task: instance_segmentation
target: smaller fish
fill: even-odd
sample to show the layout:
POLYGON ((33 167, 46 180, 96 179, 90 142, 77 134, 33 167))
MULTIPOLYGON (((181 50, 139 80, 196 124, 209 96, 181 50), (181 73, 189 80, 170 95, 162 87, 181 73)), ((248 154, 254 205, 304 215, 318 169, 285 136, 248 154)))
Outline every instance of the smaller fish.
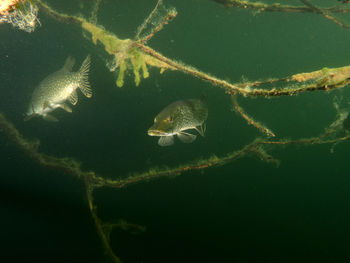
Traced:
POLYGON ((88 80, 88 76, 90 65, 90 55, 88 55, 77 72, 72 71, 75 61, 72 57, 68 57, 63 67, 59 70, 51 74, 41 81, 37 88, 33 92, 30 104, 29 105, 25 120, 26 121, 36 116, 42 116, 44 120, 53 121, 59 121, 53 116, 49 114, 57 108, 61 108, 68 112, 72 112, 72 109, 66 104, 67 99, 72 105, 76 105, 78 101, 77 89, 79 88, 82 93, 88 98, 92 97, 92 92, 88 80))
POLYGON ((153 136, 159 136, 158 144, 161 146, 169 146, 173 144, 175 134, 183 143, 190 143, 194 141, 197 136, 193 134, 184 131, 194 129, 198 131, 200 135, 204 136, 205 128, 205 124, 208 114, 207 106, 204 98, 200 99, 189 99, 177 101, 169 105, 165 108, 155 117, 153 126, 148 129, 148 135, 153 136))

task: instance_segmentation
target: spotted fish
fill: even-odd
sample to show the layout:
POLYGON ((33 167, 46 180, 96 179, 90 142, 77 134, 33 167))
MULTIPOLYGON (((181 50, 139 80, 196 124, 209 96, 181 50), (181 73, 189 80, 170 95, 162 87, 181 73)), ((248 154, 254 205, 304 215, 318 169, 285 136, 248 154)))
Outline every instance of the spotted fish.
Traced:
POLYGON ((159 136, 158 144, 161 146, 171 146, 174 142, 174 136, 176 135, 182 142, 189 143, 193 142, 196 138, 196 135, 184 131, 192 129, 197 130, 203 137, 205 130, 205 123, 207 119, 208 114, 208 110, 204 98, 202 99, 189 99, 177 101, 169 105, 165 108, 156 116, 154 120, 154 124, 150 127, 148 131, 148 135, 153 136, 159 136))
POLYGON ((88 98, 92 97, 92 92, 88 80, 88 76, 90 65, 90 55, 88 55, 77 72, 72 72, 75 62, 74 58, 68 57, 63 67, 63 68, 51 74, 44 79, 40 83, 33 92, 26 116, 25 120, 28 120, 36 116, 42 116, 44 120, 57 121, 57 119, 49 113, 58 108, 61 108, 68 112, 72 112, 72 110, 67 103, 68 100, 72 105, 76 105, 78 101, 77 89, 79 88, 82 93, 88 98))

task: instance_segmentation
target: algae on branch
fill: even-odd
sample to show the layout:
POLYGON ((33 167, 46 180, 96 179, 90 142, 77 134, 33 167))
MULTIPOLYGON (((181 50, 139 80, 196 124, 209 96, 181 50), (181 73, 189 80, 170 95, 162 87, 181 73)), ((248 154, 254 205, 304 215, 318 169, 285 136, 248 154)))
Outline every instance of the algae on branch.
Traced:
POLYGON ((87 31, 91 34, 91 38, 94 44, 97 44, 98 41, 103 45, 107 53, 114 56, 114 61, 113 65, 109 70, 114 71, 119 67, 119 71, 116 83, 117 87, 122 87, 124 84, 125 72, 130 68, 132 68, 134 76, 135 85, 137 86, 141 83, 141 78, 140 71, 142 70, 142 78, 148 78, 149 76, 147 65, 160 68, 161 74, 166 69, 172 68, 171 66, 145 53, 135 46, 136 42, 130 39, 120 39, 115 35, 98 26, 87 21, 82 18, 82 28, 87 31))

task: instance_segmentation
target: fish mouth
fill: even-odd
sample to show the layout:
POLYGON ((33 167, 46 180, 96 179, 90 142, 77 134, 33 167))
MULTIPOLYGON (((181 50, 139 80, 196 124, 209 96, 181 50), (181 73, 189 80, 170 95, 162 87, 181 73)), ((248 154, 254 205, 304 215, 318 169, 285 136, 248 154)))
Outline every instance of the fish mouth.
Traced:
POLYGON ((148 131, 148 135, 151 136, 166 136, 169 134, 163 131, 153 129, 149 129, 148 131))

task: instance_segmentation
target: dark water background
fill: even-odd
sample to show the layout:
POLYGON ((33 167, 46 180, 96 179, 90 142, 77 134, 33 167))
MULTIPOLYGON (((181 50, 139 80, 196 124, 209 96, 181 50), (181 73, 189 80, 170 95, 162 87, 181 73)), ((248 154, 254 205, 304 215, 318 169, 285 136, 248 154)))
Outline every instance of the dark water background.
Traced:
MULTIPOLYGON (((184 162, 207 157, 213 153, 220 155, 239 149, 261 134, 233 112, 230 98, 219 88, 178 72, 166 72, 160 76, 158 69, 150 69, 150 77, 135 87, 131 73, 126 79, 125 85, 121 90, 114 85, 115 77, 105 66, 107 57, 101 47, 94 46, 85 38, 78 27, 59 23, 40 11, 41 26, 31 35, 6 25, 0 25, 0 109, 26 137, 40 139, 42 152, 58 156, 71 156, 83 162, 83 170, 94 170, 108 177, 120 177, 134 171, 143 171, 155 165, 175 166, 184 162), (68 55, 73 55, 79 65, 88 53, 92 55, 90 82, 95 95, 89 100, 79 94, 79 101, 72 114, 59 111, 54 114, 61 120, 57 123, 49 123, 38 119, 23 123, 23 116, 34 88, 44 77, 60 68, 68 55), (207 94, 209 113, 206 136, 188 145, 178 141, 171 147, 158 147, 156 139, 145 134, 156 114, 165 106, 178 99, 199 97, 203 92, 207 94)), ((291 146, 273 149, 271 153, 282 161, 281 166, 277 168, 253 158, 244 158, 222 167, 189 173, 173 179, 162 179, 130 186, 121 190, 103 189, 94 192, 99 215, 105 222, 120 219, 147 227, 145 234, 135 235, 119 230, 112 233, 111 242, 115 251, 126 263, 133 262, 349 262, 350 229, 349 225, 350 177, 348 166, 349 141, 337 146, 331 155, 329 146, 291 146)), ((147 44, 167 57, 179 60, 224 79, 236 82, 244 77, 250 80, 289 76, 296 73, 313 71, 325 67, 338 67, 350 64, 350 32, 316 14, 272 13, 256 13, 246 10, 227 9, 209 0, 167 0, 165 6, 175 6, 179 15, 147 44)), ((35 260, 39 262, 107 262, 86 203, 83 184, 77 179, 38 167, 1 134, 0 139, 0 258, 1 262, 16 262, 22 260, 35 260)), ((346 106, 350 93, 345 89, 339 92, 318 92, 276 99, 239 99, 246 111, 272 129, 279 137, 298 138, 318 135, 336 118, 332 102, 334 95, 342 96, 346 106)), ((131 38, 155 4, 156 0, 106 0, 101 4, 98 22, 122 38, 131 38)), ((91 1, 83 0, 65 1, 49 1, 58 10, 88 16, 92 7, 91 1)), ((336 1, 316 1, 325 5, 336 1)))

